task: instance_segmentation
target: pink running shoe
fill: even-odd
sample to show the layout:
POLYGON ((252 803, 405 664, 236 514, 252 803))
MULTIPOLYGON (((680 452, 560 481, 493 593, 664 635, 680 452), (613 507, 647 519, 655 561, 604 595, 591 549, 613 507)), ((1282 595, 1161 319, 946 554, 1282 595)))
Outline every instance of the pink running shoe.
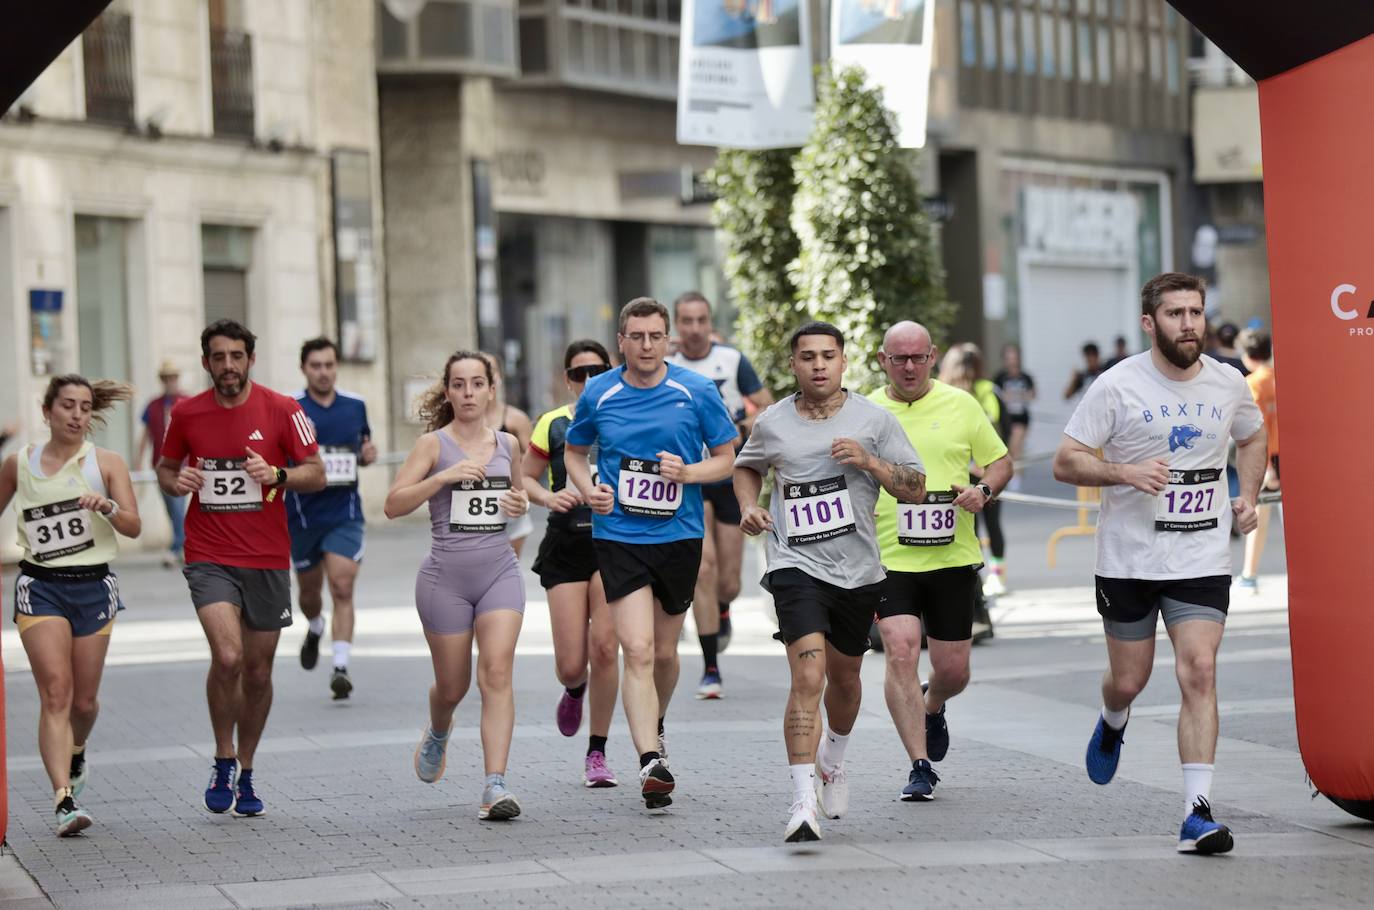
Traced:
POLYGON ((576 734, 580 728, 583 711, 583 697, 574 698, 565 689, 558 703, 556 713, 556 720, 559 731, 565 736, 570 737, 576 734))
POLYGON ((588 788, 603 788, 617 786, 618 783, 613 773, 607 765, 604 754, 599 751, 592 751, 585 758, 585 778, 584 785, 588 788))

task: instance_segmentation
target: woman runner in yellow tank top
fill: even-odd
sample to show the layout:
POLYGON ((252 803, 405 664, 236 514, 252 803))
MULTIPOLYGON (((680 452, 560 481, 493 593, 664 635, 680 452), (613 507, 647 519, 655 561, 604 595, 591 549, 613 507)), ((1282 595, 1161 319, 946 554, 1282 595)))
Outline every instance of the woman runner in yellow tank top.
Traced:
POLYGON ((120 455, 94 446, 87 438, 93 421, 103 423, 102 412, 131 396, 130 386, 71 374, 52 378, 44 395, 42 413, 51 433, 47 444, 27 446, 0 464, 0 513, 14 500, 22 555, 14 590, 15 619, 40 695, 39 749, 54 790, 57 834, 72 835, 91 825, 91 816, 75 804, 87 781, 85 745, 98 713, 97 695, 115 614, 123 608, 109 564, 117 554, 116 532, 132 539, 140 534, 141 524, 128 468, 120 455))

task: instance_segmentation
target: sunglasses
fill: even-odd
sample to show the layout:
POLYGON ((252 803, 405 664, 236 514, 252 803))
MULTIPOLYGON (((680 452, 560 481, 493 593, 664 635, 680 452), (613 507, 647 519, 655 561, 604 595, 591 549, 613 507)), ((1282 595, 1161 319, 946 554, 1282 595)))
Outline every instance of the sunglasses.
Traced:
POLYGON ((590 378, 605 372, 611 369, 610 365, 602 364, 595 364, 572 367, 565 370, 566 375, 570 381, 578 383, 584 383, 590 378))

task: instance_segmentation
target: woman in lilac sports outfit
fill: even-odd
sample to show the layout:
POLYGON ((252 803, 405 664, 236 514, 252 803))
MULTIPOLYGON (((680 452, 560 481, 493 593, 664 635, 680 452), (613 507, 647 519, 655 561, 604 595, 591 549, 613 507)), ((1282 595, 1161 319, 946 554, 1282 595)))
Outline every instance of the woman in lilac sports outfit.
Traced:
POLYGON ((418 410, 428 425, 397 474, 384 506, 388 519, 407 515, 427 502, 432 526, 432 549, 418 571, 415 600, 434 664, 435 682, 429 692, 430 721, 415 752, 414 763, 418 778, 430 784, 442 778, 453 712, 470 687, 474 637, 478 646, 477 679, 482 701, 480 726, 486 777, 478 818, 485 820, 512 819, 521 813, 520 804, 504 784, 514 720, 512 680, 514 653, 523 618, 525 595, 520 568, 505 532, 505 521, 526 514, 529 504, 519 479, 522 475, 519 443, 509 434, 487 428, 485 414, 494 393, 490 364, 476 352, 459 351, 447 359, 443 381, 426 393, 418 410))

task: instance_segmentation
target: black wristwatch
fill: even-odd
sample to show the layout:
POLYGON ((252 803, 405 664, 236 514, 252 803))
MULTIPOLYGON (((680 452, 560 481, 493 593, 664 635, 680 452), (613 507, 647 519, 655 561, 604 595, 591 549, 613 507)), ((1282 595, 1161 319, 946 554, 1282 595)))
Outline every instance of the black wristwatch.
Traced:
POLYGON ((274 486, 280 486, 285 484, 287 480, 287 472, 285 468, 281 467, 275 467, 275 477, 274 486))
POLYGON ((986 500, 991 501, 993 497, 993 493, 991 487, 987 484, 983 482, 978 482, 973 486, 985 495, 986 500))

